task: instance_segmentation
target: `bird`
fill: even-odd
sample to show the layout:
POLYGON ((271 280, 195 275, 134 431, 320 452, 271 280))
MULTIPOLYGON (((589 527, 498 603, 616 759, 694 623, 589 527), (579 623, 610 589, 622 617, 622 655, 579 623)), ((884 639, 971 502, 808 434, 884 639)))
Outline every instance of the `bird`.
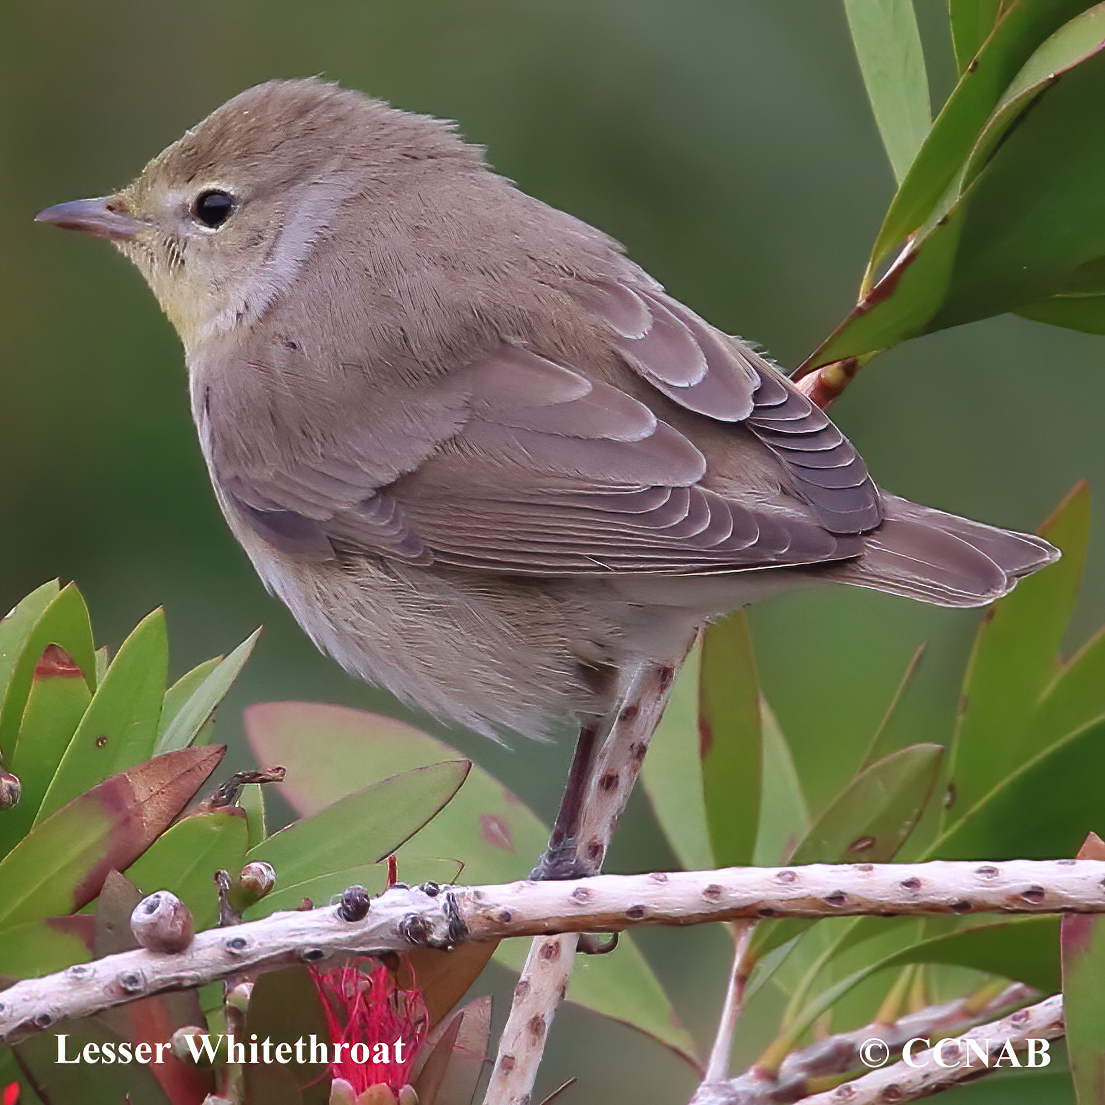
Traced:
POLYGON ((200 445, 221 512, 267 588, 284 602, 313 641, 351 672, 442 720, 500 739, 507 733, 542 738, 567 717, 592 731, 616 709, 626 674, 644 663, 678 663, 695 633, 710 620, 766 596, 810 586, 848 584, 954 608, 989 604, 1059 555, 1048 542, 916 504, 877 488, 860 454, 820 408, 755 346, 716 328, 671 295, 606 234, 518 189, 447 121, 408 112, 321 78, 272 80, 237 94, 152 160, 133 183, 110 196, 58 204, 37 214, 37 220, 108 239, 137 265, 181 338, 200 445))

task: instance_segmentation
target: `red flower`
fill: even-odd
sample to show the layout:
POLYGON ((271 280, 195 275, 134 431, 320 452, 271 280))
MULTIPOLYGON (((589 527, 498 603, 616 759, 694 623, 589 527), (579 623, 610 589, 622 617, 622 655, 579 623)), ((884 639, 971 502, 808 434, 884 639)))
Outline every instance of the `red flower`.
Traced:
POLYGON ((17 1105, 19 1094, 19 1084, 14 1082, 7 1085, 3 1091, 2 1105, 17 1105))
POLYGON ((412 1067, 428 1032, 429 1018, 420 990, 400 990, 393 972, 370 958, 360 958, 327 970, 311 968, 311 974, 321 999, 333 1045, 345 1044, 331 1068, 332 1077, 348 1082, 357 1096, 373 1085, 387 1086, 394 1094, 408 1084, 412 1067))

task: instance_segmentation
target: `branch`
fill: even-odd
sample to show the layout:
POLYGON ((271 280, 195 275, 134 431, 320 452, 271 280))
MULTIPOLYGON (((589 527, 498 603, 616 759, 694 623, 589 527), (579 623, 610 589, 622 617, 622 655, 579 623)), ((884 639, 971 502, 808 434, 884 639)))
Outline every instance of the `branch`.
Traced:
MULTIPOLYGON (((609 731, 592 765, 581 811, 576 856, 588 870, 600 870, 615 828, 626 805, 653 734, 667 705, 676 671, 676 665, 644 663, 629 675, 609 724, 609 731)), ((578 937, 557 936, 534 940, 517 986, 484 1099, 484 1105, 529 1105, 548 1032, 559 1003, 564 999, 579 941, 578 937)), ((549 882, 536 885, 562 903, 573 893, 583 893, 581 904, 587 901, 587 889, 580 891, 578 883, 549 882)), ((546 927, 542 931, 561 931, 568 926, 546 927)), ((500 914, 511 915, 514 911, 507 905, 500 914)), ((582 930, 592 930, 597 926, 582 926, 582 930)))
MULTIPOLYGON (((979 1026, 953 1039, 946 1039, 931 1049, 913 1051, 908 1062, 902 1061, 872 1072, 829 1091, 802 1098, 796 1105, 882 1105, 886 1102, 908 1102, 928 1096, 997 1068, 996 1061, 1009 1048, 1022 1053, 1029 1050, 1029 1040, 1050 1040, 1062 1036, 1064 1029, 1062 997, 1056 994, 1035 1005, 1019 1010, 1000 1020, 979 1026)), ((726 1105, 735 1105, 739 1099, 730 1099, 726 1105)))
POLYGON ((885 1045, 885 1057, 898 1053, 908 1040, 919 1038, 941 1038, 954 1035, 983 1021, 1023 1005, 1039 996, 1035 990, 1020 983, 1012 983, 981 1005, 972 996, 925 1008, 906 1015, 891 1023, 872 1023, 850 1032, 836 1034, 788 1055, 774 1077, 757 1067, 724 1082, 703 1082, 690 1105, 792 1105, 808 1095, 814 1081, 853 1072, 862 1065, 860 1048, 874 1039, 885 1045))
POLYGON ((197 934, 189 948, 175 955, 132 950, 40 978, 21 981, 0 993, 0 1043, 161 991, 196 987, 232 974, 267 969, 299 961, 315 962, 332 955, 407 951, 420 947, 448 948, 465 941, 574 932, 616 932, 641 924, 685 925, 741 918, 919 914, 1105 912, 1105 860, 1016 861, 991 864, 943 861, 919 864, 860 864, 599 876, 573 881, 454 887, 392 888, 373 900, 364 919, 346 922, 332 905, 309 911, 282 912, 228 929, 211 929, 197 934))

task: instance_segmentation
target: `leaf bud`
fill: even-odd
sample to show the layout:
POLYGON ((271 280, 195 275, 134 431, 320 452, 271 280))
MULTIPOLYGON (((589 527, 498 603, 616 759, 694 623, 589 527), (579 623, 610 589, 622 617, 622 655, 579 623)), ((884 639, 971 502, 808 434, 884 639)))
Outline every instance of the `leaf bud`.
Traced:
POLYGON ((132 913, 130 922, 133 935, 140 945, 148 951, 164 953, 178 953, 184 951, 192 942, 194 934, 193 920, 189 908, 170 892, 162 890, 148 896, 137 905, 132 913))
POLYGON ((244 1016, 248 1010, 249 1001, 252 993, 253 983, 247 980, 238 983, 227 991, 224 1001, 225 1005, 244 1016))
POLYGON ((277 875, 274 868, 268 862, 256 861, 247 864, 243 867, 239 876, 232 881, 228 894, 230 905, 239 915, 251 906, 257 903, 272 891, 276 884, 277 875))
POLYGON ((22 784, 17 776, 0 768, 0 810, 11 809, 19 803, 22 793, 22 784))
POLYGON ((206 1037, 207 1029, 193 1025, 189 1025, 177 1029, 172 1035, 170 1041, 173 1053, 177 1058, 184 1062, 203 1065, 209 1065, 205 1060, 205 1054, 201 1045, 194 1043, 191 1048, 188 1041, 192 1038, 206 1037), (198 1055, 198 1059, 194 1056, 193 1047, 198 1055))

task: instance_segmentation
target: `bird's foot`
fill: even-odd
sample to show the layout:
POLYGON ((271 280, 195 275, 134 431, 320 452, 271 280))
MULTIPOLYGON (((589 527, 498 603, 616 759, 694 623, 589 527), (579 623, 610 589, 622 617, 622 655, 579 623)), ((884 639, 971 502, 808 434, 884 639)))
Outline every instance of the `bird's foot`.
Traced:
POLYGON ((576 841, 570 837, 559 842, 550 841, 549 845, 528 877, 535 881, 568 881, 593 876, 596 872, 582 859, 576 853, 576 841))

